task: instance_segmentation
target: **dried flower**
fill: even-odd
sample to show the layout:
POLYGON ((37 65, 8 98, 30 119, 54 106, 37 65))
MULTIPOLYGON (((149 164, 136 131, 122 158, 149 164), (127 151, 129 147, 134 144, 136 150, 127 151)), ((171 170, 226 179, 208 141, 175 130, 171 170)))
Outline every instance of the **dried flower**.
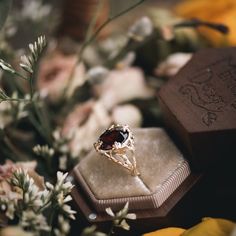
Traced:
POLYGON ((108 74, 109 70, 106 68, 101 66, 97 66, 92 68, 87 72, 86 78, 87 76, 88 81, 92 83, 92 84, 96 84, 100 83, 105 79, 108 74))
POLYGON ((68 235, 68 234, 70 230, 70 226, 69 221, 65 219, 62 215, 59 215, 58 218, 58 228, 55 228, 54 231, 55 235, 58 236, 64 236, 68 235))
POLYGON ((106 213, 112 217, 113 219, 113 227, 117 227, 122 228, 125 230, 129 230, 130 228, 130 227, 126 221, 126 219, 135 220, 136 218, 136 214, 132 213, 128 213, 129 205, 129 203, 127 202, 124 207, 123 209, 116 213, 113 212, 111 208, 106 208, 106 213))
POLYGON ((30 229, 30 231, 50 231, 50 228, 48 224, 47 223, 46 219, 42 214, 38 214, 33 211, 29 210, 28 211, 24 211, 22 214, 22 217, 19 224, 24 228, 30 229))
POLYGON ((153 24, 149 17, 145 16, 144 16, 133 24, 130 28, 128 32, 128 36, 132 39, 136 41, 142 41, 148 36, 152 34, 153 30, 153 24))
POLYGON ((30 206, 30 209, 35 210, 36 210, 43 205, 43 201, 41 198, 42 193, 39 188, 35 183, 33 178, 30 177, 26 171, 21 169, 17 169, 13 174, 13 176, 11 179, 11 184, 15 187, 19 188, 21 191, 22 196, 23 204, 30 206))
POLYGON ((39 156, 47 158, 47 157, 51 157, 53 156, 55 152, 53 148, 49 148, 49 146, 47 145, 36 145, 33 149, 34 152, 39 156))
POLYGON ((72 219, 75 219, 75 216, 74 216, 76 212, 73 210, 72 210, 70 206, 66 204, 68 202, 72 200, 71 196, 69 195, 73 187, 73 186, 70 181, 66 181, 66 176, 67 178, 68 173, 63 174, 62 172, 58 171, 57 174, 57 181, 55 185, 56 186, 54 186, 48 182, 46 182, 46 186, 50 193, 51 198, 52 200, 52 204, 54 204, 60 207, 61 211, 67 216, 72 219))
POLYGON ((22 16, 23 17, 26 19, 29 19, 33 21, 38 22, 44 18, 44 17, 48 16, 51 11, 52 7, 48 4, 42 4, 44 3, 40 0, 25 0, 24 2, 23 0, 22 16))
POLYGON ((169 77, 174 75, 190 60, 192 56, 192 54, 188 53, 174 53, 176 54, 172 54, 169 56, 167 58, 164 62, 160 63, 155 71, 156 75, 159 76, 165 76, 169 77))
POLYGON ((140 111, 136 106, 129 104, 125 105, 121 105, 117 106, 112 110, 112 115, 111 113, 113 123, 118 124, 126 124, 130 126, 128 127, 140 127, 142 123, 142 115, 140 111))
POLYGON ((140 69, 131 67, 132 68, 127 68, 120 70, 114 70, 110 72, 105 81, 101 85, 96 87, 96 92, 100 102, 109 110, 118 104, 135 99, 146 99, 152 97, 155 93, 153 89, 149 88, 146 83, 143 72, 140 69))
POLYGON ((46 46, 46 40, 45 36, 40 36, 33 44, 29 44, 30 53, 31 54, 27 56, 25 55, 21 57, 21 61, 20 65, 25 71, 30 73, 31 75, 34 71, 34 68, 43 50, 46 46))

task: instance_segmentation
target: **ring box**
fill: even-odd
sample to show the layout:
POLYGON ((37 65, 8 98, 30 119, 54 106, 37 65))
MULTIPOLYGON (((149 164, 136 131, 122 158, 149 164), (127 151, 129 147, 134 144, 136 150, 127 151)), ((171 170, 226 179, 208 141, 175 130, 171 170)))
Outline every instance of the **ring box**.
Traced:
MULTIPOLYGON (((75 182, 75 187, 72 192, 74 201, 87 220, 91 222, 106 222, 112 219, 105 212, 106 207, 110 207, 115 211, 121 209, 128 200, 130 204, 130 212, 134 212, 137 216, 136 227, 150 229, 161 227, 163 221, 165 226, 178 225, 172 216, 181 215, 176 212, 182 210, 177 206, 184 202, 186 198, 196 187, 204 172, 224 154, 228 152, 235 153, 236 127, 236 55, 236 48, 229 48, 225 49, 208 49, 196 53, 188 64, 173 78, 162 87, 159 93, 159 100, 167 126, 166 130, 161 128, 148 128, 134 130, 137 165, 141 175, 137 177, 130 176, 125 169, 92 151, 74 168, 71 174, 75 182)), ((183 210, 188 212, 188 207, 183 210)))

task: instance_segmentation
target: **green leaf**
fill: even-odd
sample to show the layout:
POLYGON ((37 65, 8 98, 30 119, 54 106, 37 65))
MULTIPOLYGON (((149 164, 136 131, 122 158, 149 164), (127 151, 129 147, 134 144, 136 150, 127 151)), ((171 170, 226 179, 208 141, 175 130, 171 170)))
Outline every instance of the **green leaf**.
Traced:
POLYGON ((124 12, 129 9, 132 9, 132 7, 137 5, 142 2, 144 1, 142 0, 118 0, 120 1, 114 0, 110 0, 110 12, 109 16, 111 19, 119 15, 123 12, 124 12))
POLYGON ((3 26, 6 20, 10 9, 12 4, 12 0, 0 0, 0 31, 3 26))

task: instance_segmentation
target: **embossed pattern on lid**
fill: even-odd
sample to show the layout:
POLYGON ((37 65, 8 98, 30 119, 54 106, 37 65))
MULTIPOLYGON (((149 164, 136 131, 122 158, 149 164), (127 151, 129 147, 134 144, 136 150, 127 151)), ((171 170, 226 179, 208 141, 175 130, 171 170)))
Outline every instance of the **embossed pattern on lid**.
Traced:
POLYGON ((159 93, 159 101, 167 124, 171 130, 175 132, 184 145, 189 154, 193 165, 198 168, 205 168, 211 163, 216 161, 217 157, 230 156, 235 153, 236 135, 236 48, 222 48, 220 49, 207 49, 197 52, 185 67, 165 85, 162 88, 159 93))

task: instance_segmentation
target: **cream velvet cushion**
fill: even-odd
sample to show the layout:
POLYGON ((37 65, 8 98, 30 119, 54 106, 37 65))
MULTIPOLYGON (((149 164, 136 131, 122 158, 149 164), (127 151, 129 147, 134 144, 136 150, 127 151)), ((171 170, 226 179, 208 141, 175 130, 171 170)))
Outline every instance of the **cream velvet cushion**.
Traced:
POLYGON ((74 171, 77 179, 86 192, 97 209, 101 210, 105 210, 105 208, 112 205, 114 210, 127 201, 131 202, 130 206, 134 208, 146 208, 159 207, 184 180, 190 173, 190 169, 188 163, 164 130, 160 128, 144 128, 134 130, 135 144, 135 154, 137 162, 137 167, 141 175, 135 177, 130 175, 128 171, 122 167, 110 161, 105 157, 100 155, 93 150, 75 167, 74 171), (143 206, 136 206, 138 202, 143 206))

